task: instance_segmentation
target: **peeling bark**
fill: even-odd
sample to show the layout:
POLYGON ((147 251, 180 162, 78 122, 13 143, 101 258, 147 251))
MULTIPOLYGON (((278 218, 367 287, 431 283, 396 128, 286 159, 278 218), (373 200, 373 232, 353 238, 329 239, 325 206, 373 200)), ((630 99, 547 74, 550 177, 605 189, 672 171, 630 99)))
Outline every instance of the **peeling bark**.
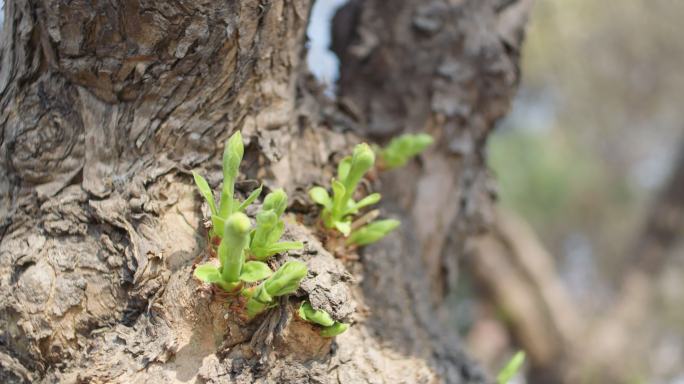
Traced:
POLYGON ((441 297, 455 277, 455 266, 470 236, 486 222, 489 192, 482 150, 489 131, 507 109, 518 79, 518 52, 522 30, 525 12, 529 2, 474 1, 439 2, 398 1, 396 13, 381 12, 383 1, 352 2, 344 13, 355 15, 334 43, 342 59, 341 102, 334 105, 319 94, 302 65, 305 29, 311 4, 306 0, 68 2, 61 0, 15 0, 7 3, 0 48, 0 174, 0 278, 0 378, 10 382, 245 382, 389 383, 484 382, 485 376, 460 348, 460 342, 445 325, 441 297), (221 143, 235 130, 241 130, 247 143, 238 192, 247 193, 262 181, 268 188, 285 187, 298 218, 288 220, 288 235, 307 242, 306 250, 278 257, 277 264, 290 257, 306 261, 311 272, 296 295, 282 300, 279 307, 248 323, 237 315, 228 299, 191 279, 192 265, 207 256, 200 199, 190 182, 189 169, 202 168, 213 188, 219 187, 221 143), (370 186, 384 192, 385 210, 403 221, 402 231, 364 251, 360 262, 342 263, 325 250, 309 227, 317 213, 304 193, 314 184, 327 185, 336 161, 365 135, 384 140, 389 134, 418 129, 433 133, 441 144, 410 168, 385 174, 370 186), (337 318, 354 322, 350 330, 333 341, 321 338, 312 327, 293 317, 295 303, 305 297, 337 318))

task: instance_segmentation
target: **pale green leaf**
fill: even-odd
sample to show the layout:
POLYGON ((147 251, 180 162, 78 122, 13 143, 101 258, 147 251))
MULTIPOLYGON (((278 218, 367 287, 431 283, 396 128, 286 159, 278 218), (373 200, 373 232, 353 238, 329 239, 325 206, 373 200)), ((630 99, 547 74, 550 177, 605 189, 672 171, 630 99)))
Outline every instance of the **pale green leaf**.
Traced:
POLYGON ((351 168, 352 158, 351 156, 346 156, 348 157, 343 158, 338 165, 337 173, 339 181, 340 180, 345 180, 348 176, 350 168, 351 168))
POLYGON ((525 360, 525 355, 524 351, 518 351, 504 367, 497 376, 497 384, 507 384, 517 373, 521 368, 525 360))
POLYGON ((223 156, 223 183, 219 206, 218 208, 220 216, 227 217, 232 213, 236 211, 233 198, 234 190, 234 184, 238 174, 240 164, 244 154, 244 147, 241 134, 238 130, 230 137, 225 146, 223 156))
POLYGON ((389 144, 385 148, 380 151, 380 156, 384 165, 388 169, 399 167, 404 165, 413 157, 419 154, 432 144, 434 140, 430 135, 423 133, 417 134, 404 134, 391 140, 389 144))
POLYGON ((345 198, 346 188, 341 182, 337 180, 332 181, 333 196, 333 200, 332 215, 334 220, 341 220, 344 209, 346 207, 347 201, 345 198))
POLYGON ((301 304, 298 312, 299 316, 304 320, 313 323, 326 327, 332 326, 335 322, 332 318, 326 311, 322 310, 317 310, 313 308, 310 302, 306 301, 301 304))
POLYGON ((349 221, 335 221, 333 224, 335 228, 341 232, 344 236, 349 236, 349 235, 351 231, 351 222, 349 221))
POLYGON ((247 198, 247 199, 240 204, 237 210, 237 211, 242 212, 257 199, 260 195, 262 191, 263 186, 260 186, 252 192, 247 198))
POLYGON ((273 274, 273 273, 269 266, 265 263, 258 261, 249 261, 244 264, 240 276, 240 280, 246 282, 251 283, 259 281, 267 278, 273 274))
POLYGON ((307 274, 308 270, 306 266, 303 262, 295 261, 289 261, 284 264, 270 277, 263 283, 266 291, 270 296, 274 297, 281 296, 295 292, 298 288, 301 281, 307 274))
POLYGON ((355 146, 352 156, 350 168, 346 178, 340 180, 344 185, 348 199, 353 194, 359 182, 366 172, 367 172, 373 167, 375 160, 375 154, 367 143, 362 143, 355 146))
POLYGON ((327 191, 324 188, 316 186, 309 190, 309 195, 312 200, 316 203, 324 207, 329 210, 332 209, 332 201, 327 191))
POLYGON ((367 206, 372 205, 378 203, 381 199, 381 194, 377 193, 372 193, 374 194, 369 195, 352 205, 352 208, 347 212, 350 213, 355 213, 359 210, 367 206))
POLYGON ((209 264, 203 264, 196 267, 193 274, 198 279, 206 283, 217 283, 221 281, 220 271, 215 265, 209 264))
POLYGON ((212 215, 211 219, 213 228, 215 234, 221 238, 223 238, 224 230, 225 219, 217 215, 216 216, 212 215))
POLYGON ((206 180, 202 176, 197 173, 193 171, 192 173, 195 183, 199 190, 201 194, 207 202, 210 208, 211 214, 212 216, 217 215, 217 210, 212 191, 206 180))
POLYGON ((282 188, 274 190, 265 197, 262 209, 265 210, 273 210, 276 214, 277 217, 279 217, 283 214, 287 207, 287 195, 282 188))
POLYGON ((331 326, 327 327, 325 327, 322 331, 321 329, 320 335, 323 337, 333 337, 338 335, 346 331, 349 327, 349 325, 344 323, 336 322, 331 326))
POLYGON ((379 240, 385 236, 400 225, 399 220, 390 219, 385 220, 379 220, 366 225, 354 231, 349 237, 346 244, 366 245, 373 243, 379 240))

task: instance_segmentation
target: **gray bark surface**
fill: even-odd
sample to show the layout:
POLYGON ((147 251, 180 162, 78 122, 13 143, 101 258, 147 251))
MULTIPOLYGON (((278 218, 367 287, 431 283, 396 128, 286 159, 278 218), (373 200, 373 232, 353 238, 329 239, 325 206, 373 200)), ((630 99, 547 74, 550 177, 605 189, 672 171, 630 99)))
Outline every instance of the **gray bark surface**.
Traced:
POLYGON ((335 20, 335 48, 342 60, 339 103, 324 98, 302 64, 309 0, 171 1, 106 1, 18 0, 7 2, 0 46, 0 327, 0 382, 74 382, 107 383, 179 382, 378 383, 486 382, 484 374, 467 357, 447 323, 443 296, 456 275, 456 265, 472 234, 486 226, 490 192, 483 152, 487 135, 508 108, 519 77, 518 56, 528 1, 396 1, 389 13, 383 0, 352 1, 335 20), (220 183, 220 156, 224 140, 239 129, 247 142, 238 191, 246 194, 262 182, 268 188, 285 187, 292 203, 286 236, 306 242, 305 250, 277 257, 276 265, 291 257, 306 261, 311 272, 296 295, 250 323, 236 315, 228 299, 191 278, 192 266, 207 257, 205 212, 188 171, 198 168, 216 190, 220 183), (366 136, 385 141, 389 135, 422 129, 436 136, 439 145, 403 170, 385 173, 368 186, 383 193, 385 212, 402 220, 401 231, 362 252, 360 260, 338 260, 322 246, 312 222, 317 212, 305 193, 314 184, 328 186, 336 161, 366 136), (293 307, 303 297, 353 326, 333 341, 319 337, 314 328, 294 318, 293 307))

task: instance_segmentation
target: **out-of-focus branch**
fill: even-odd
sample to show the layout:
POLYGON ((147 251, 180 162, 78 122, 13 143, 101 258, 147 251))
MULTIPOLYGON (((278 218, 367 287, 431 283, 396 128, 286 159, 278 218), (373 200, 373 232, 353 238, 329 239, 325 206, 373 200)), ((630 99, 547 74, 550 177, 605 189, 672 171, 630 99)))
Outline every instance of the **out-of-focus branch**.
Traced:
POLYGON ((567 358, 567 346, 573 342, 579 333, 580 322, 577 309, 559 280, 552 258, 540 243, 532 229, 522 220, 510 213, 498 208, 491 232, 480 236, 474 243, 472 258, 468 259, 478 281, 486 288, 495 304, 503 310, 509 321, 509 325, 516 339, 529 355, 536 376, 557 382, 562 375, 567 358))

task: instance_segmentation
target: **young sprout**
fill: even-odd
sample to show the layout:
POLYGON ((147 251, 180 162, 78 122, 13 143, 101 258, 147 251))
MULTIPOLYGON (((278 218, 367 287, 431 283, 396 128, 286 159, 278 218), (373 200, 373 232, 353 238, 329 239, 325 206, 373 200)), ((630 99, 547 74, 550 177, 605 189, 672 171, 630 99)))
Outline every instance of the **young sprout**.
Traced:
POLYGON ((279 242, 285 228, 284 222, 280 219, 287 206, 287 196, 282 189, 276 190, 266 196, 261 209, 256 218, 256 227, 253 228, 249 218, 242 212, 260 196, 262 187, 255 190, 242 203, 234 198, 234 186, 244 153, 244 148, 240 132, 236 132, 227 141, 223 155, 223 183, 218 207, 208 182, 201 176, 193 171, 194 180, 201 194, 209 205, 212 223, 211 237, 217 236, 220 240, 217 251, 219 266, 209 263, 197 266, 194 271, 194 276, 205 283, 214 284, 231 293, 239 293, 248 297, 247 310, 250 319, 275 304, 272 299, 297 291, 300 282, 307 274, 306 264, 296 261, 291 261, 286 263, 274 273, 267 264, 262 261, 275 254, 293 249, 303 248, 302 242, 279 242), (243 287, 243 283, 256 283, 262 281, 257 287, 243 287), (246 261, 246 251, 257 260, 253 261, 246 261))
POLYGON ((252 233, 251 241, 249 251, 257 260, 264 260, 276 254, 290 250, 303 248, 303 242, 279 242, 285 228, 285 224, 280 218, 287 206, 287 194, 281 189, 277 189, 267 195, 260 211, 256 217, 256 228, 252 233))
POLYGON ((367 144, 363 143, 356 146, 352 155, 343 159, 338 166, 338 178, 332 180, 333 195, 332 199, 323 187, 315 187, 310 190, 309 194, 313 201, 323 206, 322 217, 324 225, 328 228, 335 228, 347 236, 351 231, 351 216, 358 213, 360 209, 378 202, 382 195, 374 193, 356 202, 352 196, 365 173, 373 167, 375 159, 374 153, 367 144))
POLYGON ((217 285, 227 292, 234 292, 241 286, 241 282, 256 282, 271 276, 272 272, 266 263, 256 261, 245 262, 244 252, 249 242, 249 234, 252 227, 248 217, 240 212, 235 212, 225 221, 223 237, 217 251, 220 264, 218 268, 214 265, 209 263, 198 266, 194 272, 194 276, 204 282, 217 285))
POLYGON ((504 367, 497 376, 497 384, 508 384, 511 379, 516 375, 521 368, 525 360, 525 353, 522 351, 518 351, 504 367))
POLYGON ((383 220, 366 225, 352 232, 352 217, 359 213, 360 209, 377 203, 382 198, 378 192, 369 195, 357 202, 353 199, 353 195, 364 174, 373 167, 375 160, 375 154, 367 144, 363 143, 356 146, 352 155, 343 159, 338 166, 337 179, 332 180, 333 195, 332 199, 323 187, 314 187, 309 192, 311 199, 324 207, 321 214, 325 227, 338 229, 344 236, 350 236, 346 244, 366 245, 379 240, 398 226, 399 222, 395 220, 383 220))
POLYGON ((289 261, 284 264, 272 275, 252 290, 249 291, 245 290, 244 294, 249 297, 247 304, 247 311, 249 318, 252 318, 269 308, 275 305, 274 298, 295 292, 299 287, 300 282, 308 273, 307 267, 304 263, 297 261, 289 261))
POLYGON ((370 244, 375 242, 386 236, 389 233, 400 225, 399 220, 389 219, 384 220, 379 220, 366 225, 354 231, 349 237, 346 242, 348 244, 361 246, 370 244))
POLYGON ((298 313, 300 318, 306 321, 322 326, 323 328, 320 333, 321 336, 326 337, 333 337, 342 333, 348 329, 349 325, 335 321, 325 310, 317 310, 313 308, 310 302, 306 301, 301 304, 298 313))
POLYGON ((222 238, 224 232, 223 227, 226 220, 230 215, 236 212, 243 212, 261 193, 262 187, 258 188, 251 193, 245 201, 241 203, 234 198, 234 184, 238 174, 239 168, 244 152, 244 147, 241 135, 239 131, 232 135, 226 143, 223 155, 223 185, 220 197, 219 207, 217 207, 210 187, 205 179, 200 175, 193 171, 194 181, 210 208, 212 224, 212 233, 222 238))
POLYGON ((409 159, 419 154, 432 144, 434 140, 430 135, 423 133, 417 134, 404 134, 391 140, 389 144, 384 148, 378 150, 381 164, 385 169, 391 169, 403 166, 407 163, 409 159))

